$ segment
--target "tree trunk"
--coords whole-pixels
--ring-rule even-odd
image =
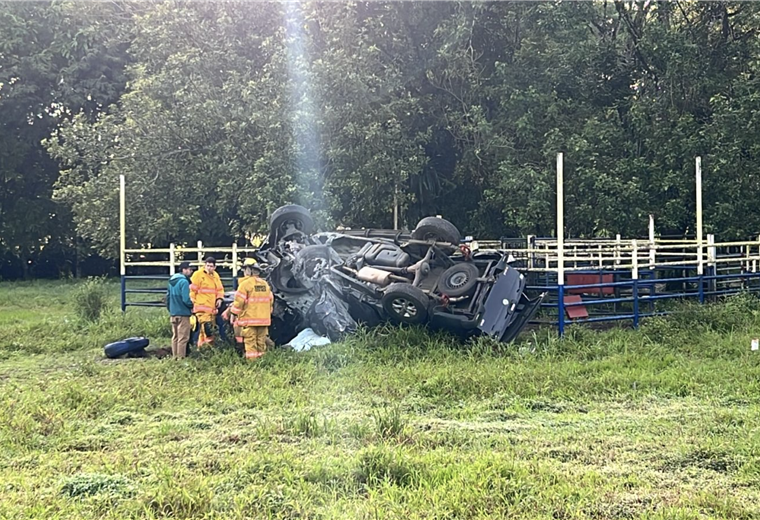
[[[75,245],[74,252],[75,256],[74,261],[74,275],[75,279],[78,279],[82,276],[80,271],[81,267],[80,257],[81,259],[80,252],[80,240],[78,236],[75,236]]]

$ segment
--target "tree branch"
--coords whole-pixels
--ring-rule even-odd
[[[623,20],[625,24],[628,28],[631,34],[634,53],[645,70],[653,76],[655,82],[659,81],[656,73],[650,65],[639,48],[640,36],[637,29],[632,21],[628,12],[623,6],[623,2],[616,0],[614,4],[619,15]]]

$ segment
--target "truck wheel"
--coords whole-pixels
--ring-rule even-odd
[[[473,263],[459,263],[449,268],[442,274],[438,284],[438,291],[450,297],[469,296],[476,290],[479,273],[478,269]]]
[[[446,220],[436,217],[424,217],[417,225],[411,236],[416,240],[445,242],[458,245],[461,239],[461,235],[458,229],[453,224]]]
[[[273,244],[294,228],[295,229],[307,235],[313,231],[314,227],[314,221],[309,211],[302,206],[293,204],[283,206],[274,211],[270,219],[270,241]]]
[[[382,304],[383,308],[393,323],[406,324],[421,324],[426,322],[427,318],[430,301],[428,296],[418,288],[410,284],[400,283],[395,283],[388,286],[382,298]]]

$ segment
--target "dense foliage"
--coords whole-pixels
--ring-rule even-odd
[[[554,233],[554,155],[565,151],[568,235],[645,235],[648,214],[654,213],[662,234],[694,232],[694,157],[701,154],[705,170],[705,228],[723,238],[755,236],[760,230],[758,166],[760,123],[757,100],[760,6],[750,3],[696,2],[292,3],[206,2],[116,3],[103,4],[63,3],[11,3],[0,6],[0,74],[1,146],[0,251],[26,262],[54,242],[114,256],[118,240],[118,175],[128,176],[129,243],[229,242],[262,230],[273,208],[292,201],[311,207],[324,225],[391,226],[396,204],[402,225],[411,226],[422,216],[441,213],[468,233],[491,237]]]

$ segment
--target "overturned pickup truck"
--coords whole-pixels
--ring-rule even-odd
[[[270,218],[270,236],[255,255],[276,296],[270,335],[277,344],[285,344],[304,328],[310,327],[334,340],[355,330],[357,322],[372,326],[389,321],[396,324],[418,324],[445,329],[463,336],[484,334],[505,342],[512,341],[536,312],[544,296],[529,299],[525,294],[525,277],[509,265],[509,253],[499,250],[471,251],[460,243],[460,233],[454,225],[438,217],[423,218],[411,233],[386,230],[369,230],[314,233],[314,221],[307,209],[297,205],[289,205],[277,209]]]

